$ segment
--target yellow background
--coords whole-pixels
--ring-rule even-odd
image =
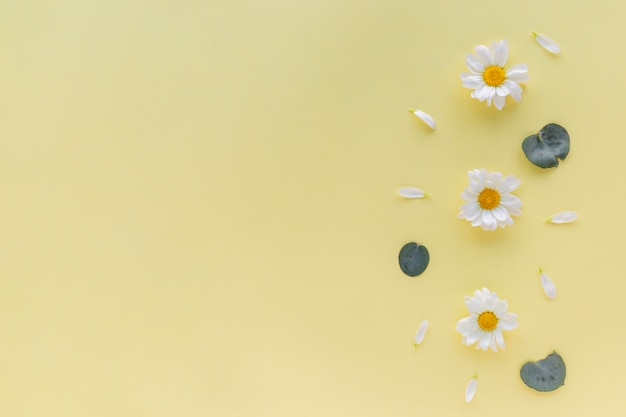
[[[619,415],[623,414],[624,342],[624,189],[626,57],[619,48],[626,37],[625,6],[612,2],[530,0],[525,2],[378,0],[313,1],[34,0],[4,2],[0,8],[0,341],[0,415],[13,417],[134,416],[440,416]],[[509,65],[525,62],[531,74],[520,104],[509,99],[503,112],[471,98],[458,77],[475,44],[509,39]],[[469,169],[484,168],[518,176],[524,212],[511,227],[488,234],[456,218]],[[467,314],[462,298],[485,285],[499,294],[519,316],[519,328],[505,334],[507,349],[496,354],[463,346],[454,324]],[[551,121],[567,127],[573,141],[569,157],[558,169],[542,170],[531,165],[521,153],[521,140]],[[550,394],[538,394],[522,384],[517,372],[526,360],[543,358],[555,349],[567,362],[567,385]],[[429,248],[432,262],[422,277],[408,278],[397,267],[398,250],[411,240]],[[546,32],[561,44],[563,54],[553,57],[534,42],[530,31]],[[568,209],[580,213],[577,223],[556,227],[543,221],[554,212]],[[540,267],[552,277],[560,293],[554,302],[543,296],[538,271]],[[419,186],[432,194],[428,200],[402,200],[396,190],[402,186]],[[434,133],[406,110],[414,106],[434,115],[439,127]],[[474,402],[465,405],[464,386],[476,372],[480,381]],[[412,338],[423,318],[431,322],[424,343],[414,350]]]

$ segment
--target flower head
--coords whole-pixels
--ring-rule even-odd
[[[498,42],[492,42],[490,47],[478,44],[475,48],[476,55],[466,54],[466,64],[470,72],[465,72],[461,74],[463,86],[474,90],[470,96],[482,102],[486,100],[489,107],[493,101],[496,108],[500,110],[505,106],[506,96],[510,95],[515,100],[519,102],[523,91],[519,84],[528,80],[528,69],[526,64],[518,64],[511,67],[507,70],[504,69],[508,56],[508,44],[505,39]]]
[[[511,194],[520,184],[520,180],[511,175],[504,178],[500,172],[489,172],[484,169],[468,171],[469,185],[460,195],[467,202],[461,206],[458,216],[471,222],[472,226],[480,226],[484,230],[494,230],[498,227],[504,227],[513,223],[511,215],[520,215],[522,203],[519,198]]]
[[[476,349],[480,348],[484,350],[490,348],[494,351],[499,350],[496,348],[505,348],[505,344],[502,332],[504,330],[512,330],[518,326],[517,315],[513,313],[507,313],[508,303],[504,300],[499,299],[496,293],[484,288],[481,290],[476,290],[473,297],[465,296],[465,303],[471,316],[461,319],[457,324],[456,329],[463,336],[462,341],[465,345],[469,346],[476,343]]]

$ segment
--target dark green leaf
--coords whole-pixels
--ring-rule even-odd
[[[399,261],[400,267],[405,274],[412,277],[419,275],[427,268],[430,258],[427,248],[414,242],[411,242],[404,245],[400,251],[399,256]]]
[[[570,148],[570,140],[568,132],[561,126],[554,123],[550,123],[542,128],[538,133],[525,138],[522,144],[523,151],[528,160],[538,167],[545,168],[557,167],[559,163],[559,159],[564,160],[568,155]]]
[[[528,362],[523,365],[520,371],[521,378],[526,385],[531,388],[541,392],[546,392],[555,390],[564,384],[566,373],[565,363],[559,354],[553,352],[543,359],[536,362]]]

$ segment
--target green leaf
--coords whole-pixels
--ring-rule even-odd
[[[555,390],[564,384],[566,373],[566,369],[564,361],[558,353],[554,352],[543,359],[536,362],[528,362],[523,365],[520,371],[521,378],[526,385],[531,388],[541,392],[547,392]]]
[[[407,275],[412,277],[420,275],[427,268],[430,258],[427,248],[414,242],[411,242],[404,245],[400,251],[399,256],[399,264],[402,271]]]
[[[559,159],[564,160],[568,155],[570,148],[570,140],[568,132],[561,126],[554,123],[550,123],[542,128],[538,133],[525,138],[522,144],[523,151],[528,160],[535,165],[542,168],[558,167]]]

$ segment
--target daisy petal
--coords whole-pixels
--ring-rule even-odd
[[[494,64],[503,67],[506,63],[508,56],[508,44],[506,40],[502,40],[496,44],[494,54]]]
[[[502,110],[505,105],[506,101],[506,97],[505,97],[497,95],[494,98],[494,105],[498,110]]]
[[[518,64],[511,67],[506,73],[506,78],[517,83],[522,83],[528,80],[528,68],[526,64]]]
[[[436,128],[436,123],[433,117],[426,113],[420,110],[414,109],[410,109],[409,111],[411,112],[430,127],[431,129],[435,130]]]
[[[517,83],[507,79],[507,80],[504,81],[504,86],[506,86],[511,94],[515,93],[521,95],[523,91],[521,87]]]
[[[467,88],[470,88],[475,89],[481,87],[485,84],[482,76],[469,73],[462,73],[461,76],[462,81],[462,85]]]
[[[414,187],[404,187],[400,189],[399,188],[398,192],[401,196],[407,198],[411,199],[422,198],[428,195],[421,189]]]
[[[475,74],[481,74],[485,70],[485,66],[479,59],[472,55],[468,54],[466,56],[466,64],[469,70],[473,72]]]
[[[466,403],[467,403],[471,402],[474,397],[477,390],[477,376],[474,376],[468,383],[466,387],[465,393],[465,397]]]
[[[543,289],[547,297],[552,300],[556,297],[557,293],[556,292],[556,288],[553,282],[549,276],[541,271],[540,269],[540,278]]]
[[[476,55],[478,59],[484,66],[488,66],[493,65],[493,61],[492,60],[489,48],[483,45],[477,45],[475,48]]]
[[[546,35],[534,32],[531,33],[535,36],[536,42],[545,49],[549,52],[556,54],[560,53],[560,48],[556,41],[555,41]]]
[[[573,211],[563,211],[553,215],[549,220],[549,222],[556,224],[570,223],[577,219],[577,213]]]
[[[415,346],[419,345],[423,340],[427,329],[429,324],[428,320],[423,320],[420,324],[420,325],[414,339]]]

